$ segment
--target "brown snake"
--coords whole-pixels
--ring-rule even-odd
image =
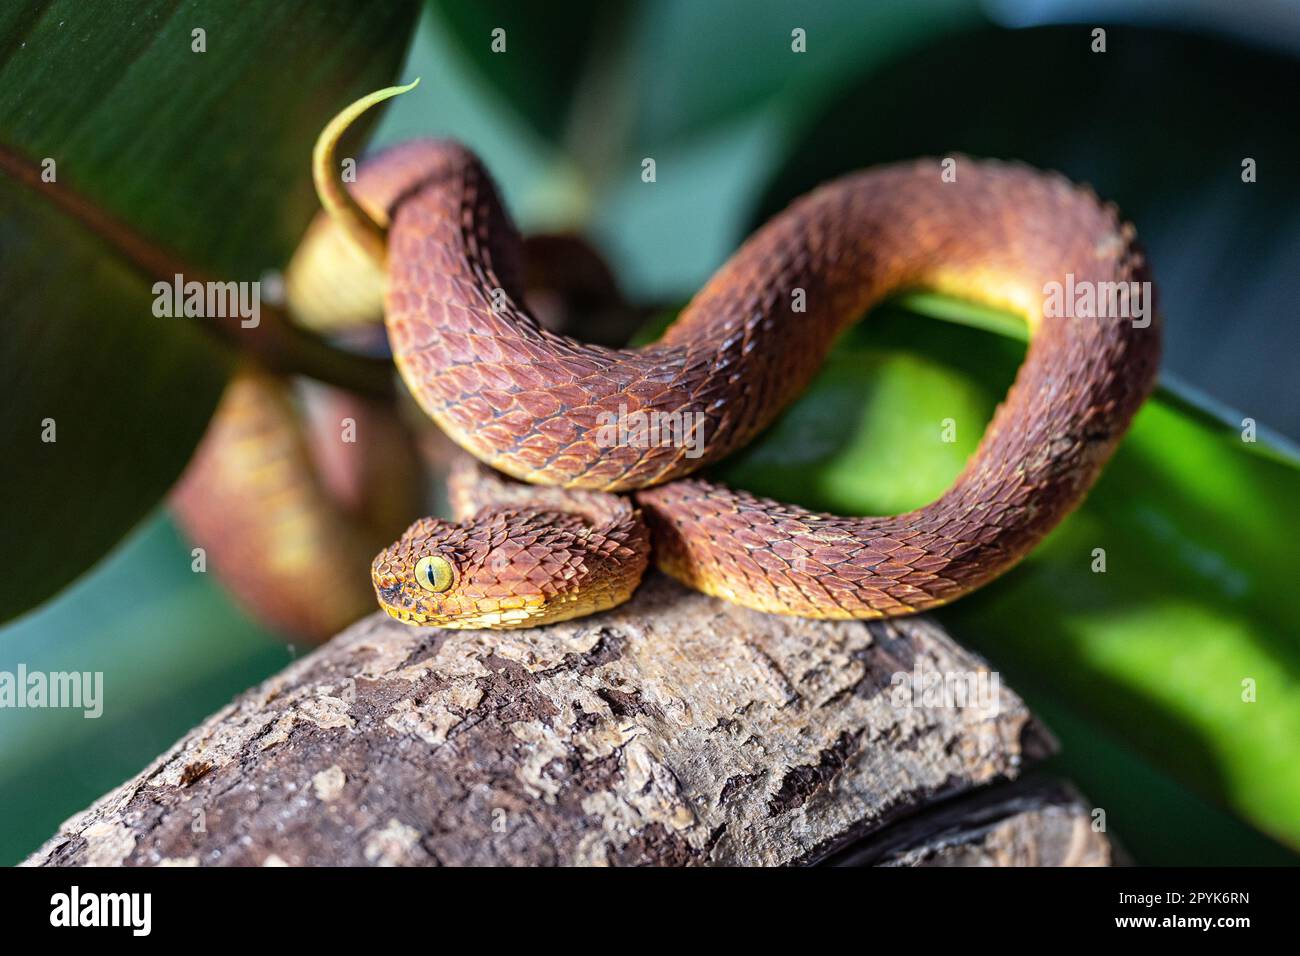
[[[354,192],[365,206],[388,214],[386,321],[397,367],[421,406],[455,441],[483,462],[523,482],[564,488],[530,488],[481,469],[461,469],[452,487],[461,524],[424,518],[374,560],[371,576],[382,607],[404,621],[450,627],[517,627],[562,620],[613,606],[630,596],[652,550],[657,566],[691,587],[759,610],[821,618],[874,618],[935,608],[981,586],[1012,566],[1081,501],[1154,384],[1160,349],[1159,320],[1144,327],[1129,318],[1065,317],[1043,308],[1047,283],[1142,283],[1150,279],[1132,227],[1091,193],[1061,178],[1014,164],[960,159],[955,182],[945,182],[938,160],[891,165],[845,176],[804,196],[757,231],[699,292],[658,342],[635,350],[597,347],[545,331],[522,304],[518,237],[482,164],[454,142],[413,142],[371,160]],[[767,500],[686,476],[744,446],[807,386],[839,333],[887,296],[914,288],[932,290],[1022,314],[1032,331],[1030,349],[1011,389],[962,474],[937,501],[905,515],[838,518]],[[699,425],[698,457],[682,442],[611,441],[604,426],[638,412]]]

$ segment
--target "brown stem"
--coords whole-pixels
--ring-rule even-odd
[[[323,340],[293,325],[284,310],[268,303],[260,304],[260,323],[254,328],[242,328],[240,316],[205,316],[205,326],[239,351],[249,355],[274,372],[300,374],[360,393],[380,396],[393,394],[392,367],[388,361],[358,356],[336,349]],[[169,281],[179,273],[189,281],[207,282],[209,277],[145,237],[63,184],[42,182],[37,165],[7,145],[0,143],[0,171],[12,177],[17,183],[38,193],[102,240],[118,256],[150,282]]]

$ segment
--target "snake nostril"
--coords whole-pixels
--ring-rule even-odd
[[[401,595],[402,591],[401,583],[390,586],[380,588],[380,594],[384,601],[390,604],[396,604]]]

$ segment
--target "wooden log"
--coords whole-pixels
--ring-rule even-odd
[[[911,862],[925,840],[904,825],[1020,775],[1025,764],[1052,751],[1052,739],[982,660],[957,646],[930,617],[884,622],[817,622],[760,614],[697,594],[653,573],[630,603],[605,614],[544,628],[505,632],[420,630],[373,614],[212,716],[135,777],[71,819],[26,864],[31,865],[805,864],[874,844],[873,862]],[[1041,815],[1021,819],[983,845],[986,859],[1024,863],[1031,855],[1015,850],[1036,841],[1033,859],[1054,862],[1100,861],[1103,849],[1044,849],[1046,843],[1074,846],[1075,831]],[[983,682],[984,699],[948,699],[927,684],[936,677]],[[948,856],[979,841],[952,839],[930,852]],[[889,843],[890,833],[908,834],[910,842]]]

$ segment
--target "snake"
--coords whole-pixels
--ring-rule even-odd
[[[423,517],[372,561],[371,579],[380,607],[402,622],[448,628],[514,628],[548,624],[610,609],[629,598],[650,563],[689,587],[759,611],[820,619],[873,619],[931,610],[978,589],[1014,566],[1084,498],[1155,383],[1161,347],[1160,317],[1141,322],[1120,310],[1051,308],[1045,293],[1055,283],[1104,290],[1151,290],[1150,268],[1132,225],[1088,188],[1017,162],[950,157],[899,162],[844,175],[799,198],[752,234],[696,294],[657,341],[633,349],[593,345],[542,327],[523,298],[520,237],[483,162],[455,141],[415,140],[391,148],[364,163],[351,195],[386,228],[384,318],[396,367],[418,404],[472,459],[451,476],[452,520]],[[883,300],[919,289],[1019,314],[1029,329],[1029,346],[1013,383],[961,473],[937,500],[903,515],[833,516],[732,489],[695,474],[751,442],[810,383],[838,336]],[[664,423],[661,430],[610,428],[632,420]]]

